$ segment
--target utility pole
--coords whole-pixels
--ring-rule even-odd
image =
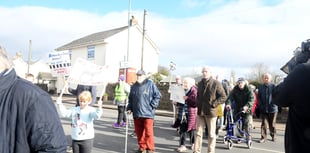
[[[126,60],[127,64],[125,66],[124,70],[125,82],[127,82],[128,77],[127,73],[128,69],[129,58],[130,44],[130,33],[131,21],[130,16],[131,18],[131,0],[129,0],[128,3],[128,33],[127,48],[127,55]],[[127,153],[128,137],[128,124],[130,120],[129,120],[127,116],[126,124],[127,122],[126,126],[125,139],[125,146],[124,153]],[[128,102],[125,102],[125,106],[127,105],[126,103]]]
[[[142,45],[141,60],[141,70],[143,70],[143,65],[144,51],[144,46],[145,32],[146,31],[145,28],[145,17],[147,13],[145,9],[144,11],[143,24],[143,28],[142,41]]]
[[[28,62],[27,70],[27,74],[31,73],[30,72],[30,67],[31,53],[32,42],[33,41],[29,40],[29,46],[28,55],[28,59],[27,64]]]

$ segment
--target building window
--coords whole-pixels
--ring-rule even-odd
[[[88,59],[94,59],[95,57],[95,46],[88,46],[87,49],[87,55]]]

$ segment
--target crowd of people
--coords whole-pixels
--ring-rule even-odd
[[[170,127],[179,129],[179,146],[175,151],[180,152],[186,152],[188,148],[186,144],[187,135],[189,139],[189,148],[195,153],[205,152],[202,148],[203,133],[206,133],[208,141],[207,153],[214,153],[218,131],[228,124],[225,118],[226,114],[231,111],[236,115],[242,112],[243,124],[241,128],[247,133],[246,139],[251,140],[251,129],[253,129],[253,116],[261,116],[261,134],[260,143],[265,143],[267,139],[267,126],[272,141],[276,141],[277,136],[276,129],[276,119],[280,107],[290,107],[285,138],[285,153],[298,152],[303,152],[307,150],[306,146],[310,140],[309,123],[305,121],[309,118],[307,114],[308,87],[303,85],[308,82],[309,64],[305,63],[295,68],[281,84],[277,86],[272,83],[272,75],[268,73],[263,74],[263,84],[256,87],[243,78],[239,78],[234,86],[213,76],[211,68],[206,66],[202,68],[202,78],[197,84],[193,78],[187,77],[182,80],[179,75],[176,79],[176,83],[184,89],[184,102],[173,101],[176,112],[175,123]],[[28,80],[18,77],[9,58],[5,49],[0,46],[0,73],[1,113],[0,136],[2,149],[9,153],[46,152],[66,152],[67,140],[56,109],[50,96],[38,87],[33,84],[33,76],[27,75]],[[115,101],[118,106],[117,120],[113,125],[114,129],[126,125],[126,114],[132,114],[134,122],[134,130],[137,137],[138,148],[137,153],[155,153],[154,131],[153,127],[155,112],[161,98],[161,94],[155,83],[147,77],[143,69],[136,72],[137,81],[129,88],[123,75],[118,76],[119,81],[115,89]],[[71,127],[72,147],[74,153],[90,153],[95,135],[93,121],[102,117],[102,100],[98,100],[98,108],[92,106],[96,101],[94,94],[95,87],[91,86],[78,85],[77,89],[67,89],[77,96],[77,105],[69,110],[63,104],[60,96],[57,101],[61,116],[71,118],[72,122]],[[296,134],[297,130],[303,134]],[[7,120],[11,121],[8,125]]]

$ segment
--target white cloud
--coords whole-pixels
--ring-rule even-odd
[[[200,74],[200,68],[204,65],[208,65],[223,73],[230,74],[231,69],[236,71],[237,75],[246,75],[248,68],[257,63],[264,63],[274,70],[278,70],[292,55],[295,48],[300,45],[301,41],[310,38],[308,30],[310,26],[307,16],[310,16],[310,10],[305,7],[310,5],[310,1],[302,0],[287,0],[273,7],[264,6],[257,1],[248,1],[242,0],[227,5],[206,14],[190,18],[175,19],[157,15],[156,12],[148,12],[146,19],[146,31],[161,50],[160,57],[160,65],[168,67],[171,60],[177,63],[177,70],[173,73],[185,74],[196,73]],[[8,8],[0,7],[0,19],[2,22],[0,30],[0,44],[5,46],[12,56],[18,51],[22,51],[23,55],[27,55],[28,49],[28,43],[31,38],[32,42],[32,47],[34,58],[40,58],[48,52],[64,44],[81,37],[92,33],[126,25],[128,16],[127,10],[120,12],[112,12],[103,16],[75,10],[52,9],[41,7],[24,7]],[[139,21],[142,25],[143,12],[131,12]]]

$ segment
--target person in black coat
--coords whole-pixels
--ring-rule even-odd
[[[266,141],[267,137],[267,127],[269,127],[270,135],[272,137],[272,141],[275,141],[276,139],[276,122],[278,111],[278,106],[272,102],[272,92],[275,86],[271,81],[272,77],[271,74],[267,73],[265,73],[263,77],[264,84],[259,87],[258,92],[258,105],[260,112],[260,116],[262,120],[261,123],[261,138],[260,143],[262,143]]]
[[[304,153],[309,152],[310,136],[310,115],[309,111],[310,105],[310,62],[304,64],[300,64],[294,68],[293,72],[290,72],[283,82],[276,86],[273,92],[273,99],[274,103],[281,107],[289,107],[288,117],[286,125],[285,134],[285,153]]]
[[[49,152],[66,153],[67,140],[55,106],[49,94],[37,86],[30,82],[17,76],[16,72],[11,63],[4,48],[0,47],[0,117],[0,153],[42,153]]]

